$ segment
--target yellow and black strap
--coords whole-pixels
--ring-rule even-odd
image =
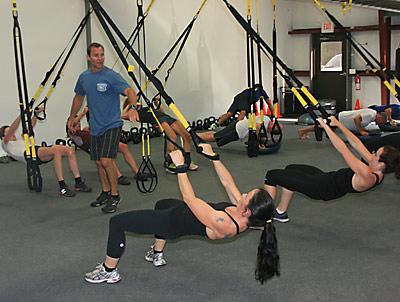
[[[25,152],[27,164],[27,181],[29,189],[40,193],[42,189],[42,179],[39,166],[39,160],[36,153],[35,144],[34,133],[32,124],[31,113],[32,108],[29,105],[29,101],[25,68],[23,48],[21,28],[20,27],[18,17],[18,13],[16,0],[12,0],[12,13],[14,22],[13,29],[13,37],[16,72],[18,95],[18,104],[20,111],[21,122],[25,148]]]
[[[387,89],[391,92],[393,96],[400,100],[400,96],[394,87],[390,84],[390,80],[393,80],[396,86],[400,88],[400,82],[392,72],[384,66],[381,63],[377,58],[360,43],[353,39],[350,32],[325,8],[319,0],[314,0],[315,5],[321,9],[334,24],[338,29],[344,33],[347,40],[368,65],[373,73],[379,77]]]
[[[37,119],[42,120],[46,120],[46,111],[47,103],[55,89],[58,82],[71,55],[71,54],[75,47],[87,23],[89,18],[92,11],[89,10],[80,23],[78,27],[70,40],[53,66],[46,75],[44,80],[40,85],[37,91],[32,99],[31,98],[30,107],[32,107],[35,102],[42,91],[46,83],[48,78],[53,71],[55,66],[57,65],[59,60],[64,53],[68,46],[68,45],[72,44],[71,45],[61,64],[57,73],[53,80],[49,89],[46,95],[42,101],[35,107],[34,113]],[[36,110],[39,108],[43,108],[43,110]],[[49,75],[50,70],[51,72]]]
[[[150,138],[148,128],[142,126],[140,129],[140,132],[142,144],[142,160],[141,164],[138,169],[136,180],[136,184],[139,191],[143,193],[150,193],[154,191],[157,186],[158,182],[158,177],[157,172],[151,160]],[[148,177],[148,179],[143,178],[139,177],[141,175]]]
[[[129,43],[116,25],[97,0],[89,0],[102,26],[121,60],[123,60],[124,56],[119,48],[115,39],[108,25],[110,26],[119,38],[121,42],[125,45],[129,52],[158,91],[169,107],[178,119],[190,134],[191,136],[197,152],[206,157],[211,159],[215,159],[219,156],[216,154],[210,156],[204,153],[202,149],[199,145],[199,139],[195,132],[191,127],[183,115],[176,106],[172,99],[166,92],[160,80],[154,76]],[[134,81],[139,90],[141,90],[138,82],[132,73],[128,72],[128,73]],[[122,62],[128,71],[128,64],[126,60]]]

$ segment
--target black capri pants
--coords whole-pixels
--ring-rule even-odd
[[[191,235],[190,230],[186,230],[176,225],[176,211],[180,212],[183,209],[185,209],[186,205],[183,201],[175,199],[164,199],[157,202],[153,210],[149,209],[132,211],[116,215],[110,219],[109,230],[109,234],[107,248],[107,255],[113,258],[120,258],[124,252],[126,239],[125,232],[130,232],[138,234],[154,234],[157,239],[174,239],[186,235]]]
[[[278,185],[292,191],[301,193],[313,199],[320,200],[326,200],[324,201],[335,199],[343,196],[343,193],[338,191],[336,193],[334,184],[328,173],[325,172],[313,166],[293,164],[285,167],[285,169],[275,169],[271,170],[266,173],[265,182],[266,185],[274,186]]]

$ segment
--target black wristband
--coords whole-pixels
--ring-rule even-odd
[[[177,173],[187,173],[189,166],[186,164],[181,164],[183,165],[176,166],[175,171]]]

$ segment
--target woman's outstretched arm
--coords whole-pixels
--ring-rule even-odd
[[[346,145],[339,136],[335,133],[333,131],[328,124],[326,124],[322,118],[317,118],[318,121],[324,130],[325,130],[329,137],[331,142],[336,149],[342,156],[351,170],[352,170],[357,174],[366,176],[370,176],[370,169],[355,156]],[[332,126],[336,126],[340,127],[340,122],[334,117],[330,117]]]
[[[194,192],[193,188],[186,173],[178,173],[178,182],[181,193],[184,201],[188,206],[192,212],[197,218],[203,224],[214,232],[220,234],[225,235],[226,231],[229,227],[229,222],[224,212],[215,210],[209,205],[204,201],[196,196]],[[170,153],[171,158],[174,164],[178,167],[184,164],[184,157],[181,151],[177,150]]]
[[[353,133],[338,120],[334,117],[330,117],[331,123],[332,126],[336,126],[345,136],[346,138],[349,142],[352,147],[359,153],[362,158],[368,162],[370,162],[372,155],[369,151],[355,134]]]
[[[228,170],[220,160],[213,160],[213,164],[221,183],[225,189],[231,202],[236,205],[237,205],[241,202],[242,196],[232,176]],[[200,144],[200,145],[205,153],[211,155],[214,153],[212,148],[211,145],[207,144]]]

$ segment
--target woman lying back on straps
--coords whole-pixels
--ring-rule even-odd
[[[274,211],[274,204],[269,194],[264,189],[255,189],[245,194],[240,193],[230,173],[219,160],[213,161],[214,167],[220,180],[231,202],[213,203],[207,203],[195,195],[184,165],[184,157],[180,151],[172,151],[170,155],[179,172],[178,181],[183,200],[171,199],[164,199],[157,202],[154,210],[136,210],[120,214],[112,217],[110,223],[106,257],[103,263],[99,264],[94,270],[85,275],[85,280],[91,283],[115,283],[121,279],[116,267],[125,249],[125,232],[132,232],[138,234],[154,234],[156,239],[150,250],[144,258],[158,267],[167,264],[162,255],[167,239],[174,239],[187,235],[196,235],[215,240],[233,237],[246,230],[251,226],[263,228],[258,248],[257,265],[255,272],[255,279],[263,283],[275,275],[279,275],[279,259],[275,229],[272,223],[272,219]],[[201,144],[205,153],[209,155],[214,154],[211,146],[207,144]]]
[[[299,192],[304,194],[313,199],[322,200],[332,200],[343,196],[348,193],[358,193],[370,190],[381,183],[386,173],[395,172],[397,178],[400,178],[400,152],[392,146],[387,145],[380,148],[374,153],[369,152],[360,140],[348,129],[340,122],[336,118],[332,116],[330,125],[338,127],[342,132],[355,150],[359,153],[365,162],[362,161],[355,156],[341,139],[331,130],[330,126],[323,121],[322,118],[318,118],[318,122],[328,135],[333,145],[342,156],[349,167],[340,169],[336,171],[324,172],[314,166],[302,165],[289,165],[284,169],[276,169],[268,171],[265,178],[265,188],[275,200],[276,194],[276,186],[281,186],[282,190],[281,199],[274,215],[274,219],[283,222],[288,222],[289,218],[286,212],[293,196],[294,192]]]

